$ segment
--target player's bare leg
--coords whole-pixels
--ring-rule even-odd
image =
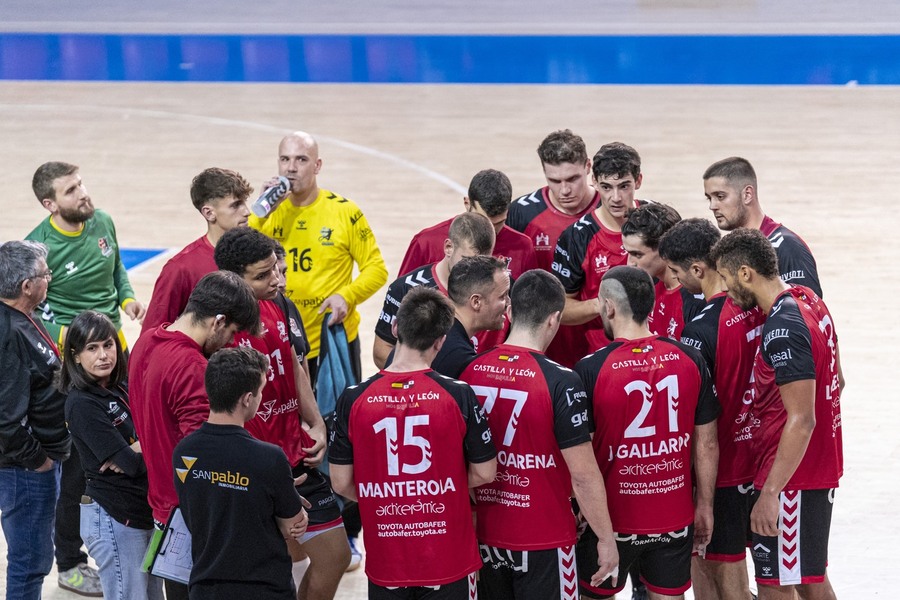
[[[709,560],[693,557],[691,574],[694,596],[696,600],[748,600],[752,598],[749,587],[749,580],[745,561],[731,562]]]
[[[825,582],[818,584],[808,584],[792,586],[777,586],[759,585],[758,596],[759,600],[836,600],[836,596],[826,575]]]
[[[836,600],[836,596],[826,572],[824,582],[815,584],[806,584],[795,586],[798,595],[801,600]]]
[[[648,588],[648,598],[651,600],[684,600],[685,598],[684,594],[676,595],[667,595],[661,594],[654,592]]]
[[[290,557],[292,562],[292,574],[296,588],[299,588],[309,564],[309,560],[308,556],[301,545],[294,539],[286,540]]]
[[[705,564],[707,561],[694,555],[691,560],[691,580],[693,593],[696,600],[715,600],[718,596],[718,590],[716,586],[714,575],[710,566]]]
[[[337,527],[319,535],[305,542],[302,546],[310,558],[310,563],[305,575],[298,589],[297,600],[332,600],[336,593],[338,585],[350,561],[350,551],[344,527]]]

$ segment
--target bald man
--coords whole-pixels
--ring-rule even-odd
[[[323,321],[327,317],[329,326],[342,322],[345,327],[357,378],[361,380],[358,333],[360,317],[356,307],[375,293],[387,282],[387,270],[373,233],[363,213],[354,202],[318,186],[317,176],[323,164],[316,140],[306,132],[296,131],[281,140],[278,153],[278,173],[290,181],[290,193],[267,217],[250,216],[249,225],[280,242],[286,250],[288,267],[286,293],[298,307],[309,338],[310,350],[308,355],[311,380],[315,382]],[[353,279],[354,262],[358,265],[359,275]]]
[[[322,327],[326,320],[329,326],[342,323],[346,331],[352,368],[357,381],[362,381],[359,332],[360,317],[357,306],[377,292],[387,281],[387,270],[375,237],[362,211],[354,202],[318,186],[317,177],[323,163],[316,140],[306,132],[298,131],[283,137],[278,148],[278,174],[290,180],[290,193],[267,217],[250,216],[249,225],[279,242],[285,248],[287,267],[285,293],[297,306],[307,333],[310,349],[307,355],[311,385],[316,389]],[[358,510],[354,502],[345,508],[343,515],[351,551],[349,571],[359,567],[362,556],[355,543],[361,527]],[[344,566],[340,566],[338,574],[330,570],[326,577],[315,579],[323,584],[304,590],[308,577],[301,584],[301,597],[316,598],[333,594]],[[342,561],[334,560],[324,567],[337,567]],[[358,276],[353,278],[354,262],[358,267]],[[274,179],[266,183],[266,187],[277,184]]]

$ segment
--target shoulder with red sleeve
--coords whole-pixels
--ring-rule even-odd
[[[413,236],[399,269],[399,274],[403,275],[412,271],[419,267],[440,261],[444,256],[443,243],[449,236],[449,230],[453,219],[451,218],[430,227],[423,229]]]
[[[568,294],[576,293],[583,288],[585,276],[584,262],[591,241],[601,228],[592,212],[584,216],[565,229],[558,239],[554,254],[552,269],[562,283]]]

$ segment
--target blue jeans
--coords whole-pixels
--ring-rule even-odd
[[[59,488],[60,466],[54,462],[54,467],[46,472],[40,473],[20,467],[10,467],[0,468],[0,521],[8,548],[7,561],[7,599],[40,600],[43,581],[52,568],[54,555],[53,536],[55,509]]]
[[[90,555],[97,563],[104,596],[107,600],[163,600],[162,580],[141,571],[141,564],[145,555],[153,530],[146,530],[129,527],[115,520],[96,501],[89,504],[80,504],[80,532]]]

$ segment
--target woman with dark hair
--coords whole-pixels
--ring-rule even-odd
[[[68,395],[65,407],[65,416],[86,475],[86,495],[82,498],[80,531],[89,553],[98,564],[102,589],[107,599],[162,600],[162,580],[141,571],[140,567],[153,531],[151,511],[147,501],[148,482],[146,470],[123,384],[127,371],[122,349],[115,327],[109,318],[95,311],[84,311],[72,321],[65,341],[63,367],[60,372],[59,389]]]

